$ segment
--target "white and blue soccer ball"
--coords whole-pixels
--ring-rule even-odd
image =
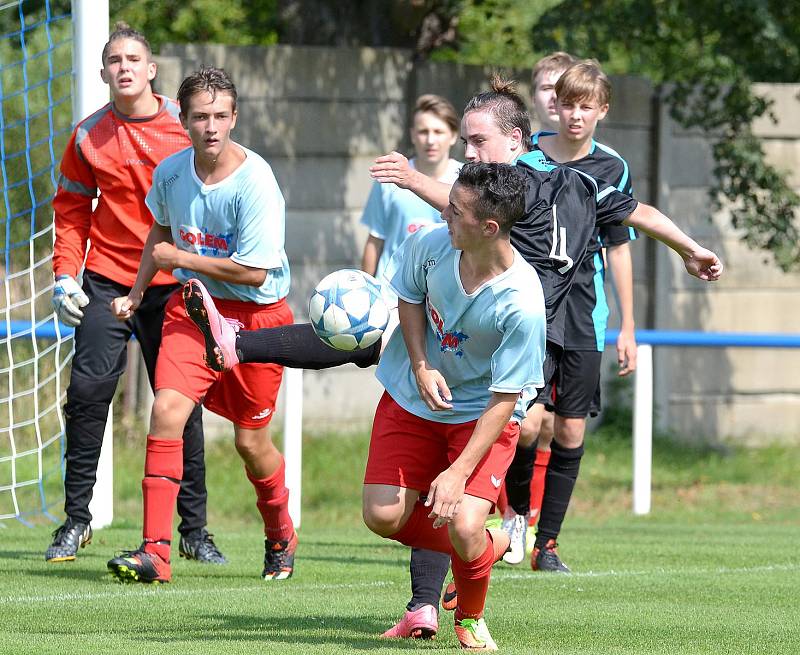
[[[387,325],[390,313],[387,305],[383,298],[379,282],[372,276],[362,271],[354,269],[343,269],[331,273],[321,280],[312,293],[309,304],[309,314],[312,327],[321,340],[337,350],[350,351],[369,347],[379,340]]]

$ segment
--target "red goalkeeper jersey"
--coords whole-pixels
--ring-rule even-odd
[[[87,249],[86,268],[121,284],[132,286],[135,280],[145,241],[154,220],[145,203],[145,197],[151,186],[153,169],[167,156],[190,145],[190,141],[178,118],[179,108],[175,102],[157,95],[160,110],[153,116],[133,117],[121,115],[110,103],[80,122],[74,130],[61,162],[59,184],[53,203],[56,233],[53,260],[54,273],[76,276],[82,266]],[[159,271],[151,284],[159,285],[175,283],[175,278],[163,271]],[[91,205],[99,192],[99,198],[94,212]]]

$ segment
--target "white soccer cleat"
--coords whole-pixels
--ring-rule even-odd
[[[510,536],[510,544],[508,549],[502,559],[507,563],[513,565],[521,563],[526,555],[526,534],[528,526],[528,519],[527,515],[520,515],[512,512],[504,518],[500,527]]]

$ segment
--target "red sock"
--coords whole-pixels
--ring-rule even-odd
[[[159,439],[148,435],[147,440],[145,467],[145,476],[142,482],[144,515],[143,534],[146,552],[157,554],[166,562],[170,562],[170,547],[172,532],[172,523],[176,501],[183,473],[183,439]]]
[[[270,541],[288,541],[294,533],[293,523],[288,510],[289,491],[285,486],[285,462],[282,457],[280,467],[271,475],[264,479],[255,478],[245,466],[246,475],[255,488],[257,499],[257,507],[262,517],[264,524],[264,533]]]
[[[455,611],[455,619],[460,620],[466,618],[479,618],[483,615],[492,566],[496,560],[491,536],[486,532],[486,546],[482,554],[474,560],[467,562],[461,559],[454,549],[451,558],[451,563],[455,585],[458,591],[458,605]]]
[[[537,523],[541,508],[544,492],[547,469],[551,454],[551,450],[545,450],[537,449],[533,472],[530,487],[530,510],[529,525],[533,526]]]
[[[389,538],[412,547],[421,548],[451,554],[452,548],[447,527],[433,529],[433,519],[427,518],[431,510],[418,501],[410,517],[403,527]]]

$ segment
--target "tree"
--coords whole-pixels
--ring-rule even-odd
[[[741,0],[724,3],[713,0],[566,0],[542,15],[530,35],[533,42],[550,50],[560,49],[602,60],[610,72],[640,74],[663,86],[673,117],[686,127],[699,127],[714,136],[715,183],[710,191],[715,206],[729,208],[734,226],[743,229],[747,244],[770,251],[779,267],[786,270],[800,266],[800,231],[794,218],[800,199],[789,186],[783,173],[766,163],[763,147],[752,131],[752,120],[770,112],[770,102],[753,91],[753,82],[796,82],[800,77],[800,5],[776,0]]]

